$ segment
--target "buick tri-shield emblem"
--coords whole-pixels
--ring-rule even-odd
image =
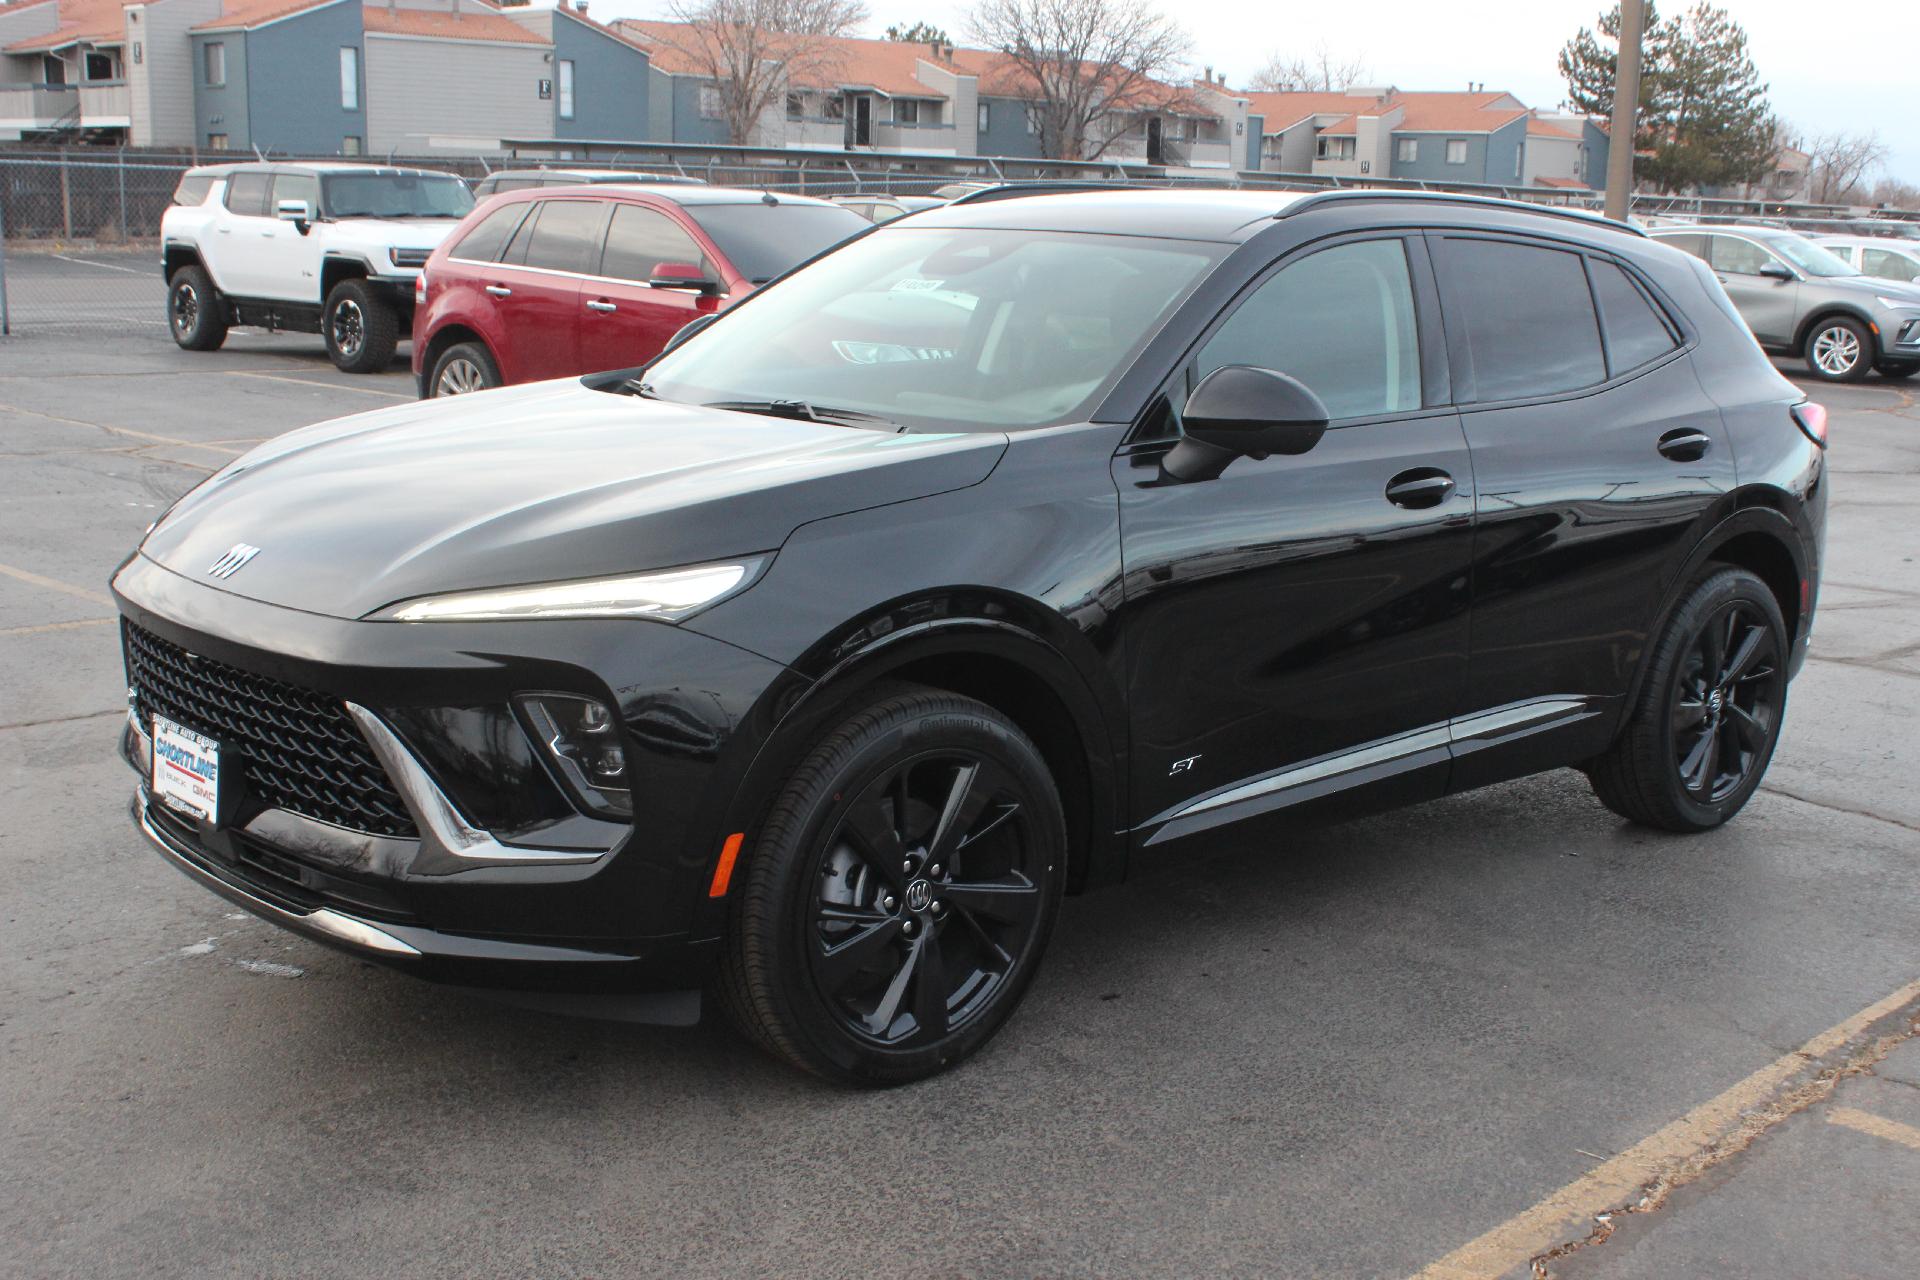
[[[208,574],[217,578],[226,579],[230,577],[259,553],[260,548],[242,542],[235,544],[219,557],[207,570]]]

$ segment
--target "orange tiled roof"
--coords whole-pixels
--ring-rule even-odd
[[[34,52],[61,48],[78,40],[116,42],[125,39],[124,0],[58,0],[58,20],[55,29],[48,33],[24,38],[6,46],[6,52]]]
[[[1537,177],[1534,181],[1535,185],[1558,189],[1577,190],[1589,190],[1587,184],[1579,179],[1552,177]]]
[[[447,11],[367,6],[363,12],[364,30],[370,34],[384,34],[445,39],[545,45],[549,41],[496,12],[454,14]]]
[[[1264,116],[1263,132],[1270,134],[1277,133],[1315,115],[1334,114],[1347,117],[1373,106],[1379,100],[1371,96],[1332,92],[1250,92],[1243,95],[1249,100],[1248,114]]]
[[[1401,120],[1393,126],[1394,131],[1465,133],[1490,132],[1530,113],[1525,108],[1496,106],[1498,101],[1509,96],[1504,93],[1399,92],[1364,114],[1383,114],[1398,108],[1404,110]],[[1354,133],[1360,111],[1326,128],[1323,133],[1335,136]]]
[[[338,0],[226,0],[221,13],[218,17],[196,25],[191,29],[195,31],[233,29],[248,29]]]
[[[1534,116],[1529,119],[1526,132],[1531,136],[1569,140],[1578,140],[1581,135],[1563,127]]]

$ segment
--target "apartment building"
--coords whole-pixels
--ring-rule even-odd
[[[831,41],[818,66],[792,76],[747,139],[756,146],[1032,158],[1041,155],[1040,137],[1029,104],[1034,95],[1024,70],[1002,54],[946,44],[848,38]],[[1227,90],[1210,73],[1192,85],[1154,84],[1104,127],[1116,133],[1103,158],[1201,171],[1246,168],[1257,149],[1258,134],[1249,130],[1246,97]],[[669,118],[674,141],[722,143],[728,140],[718,86],[708,73],[712,60],[702,55],[702,32],[679,23],[628,19],[612,25],[650,51],[656,77],[655,110]]]
[[[20,0],[0,7],[0,140],[34,138],[312,154],[365,154],[499,151],[506,139],[645,140],[655,136],[649,127],[650,55],[639,45],[573,8],[504,10],[483,0],[212,0]]]

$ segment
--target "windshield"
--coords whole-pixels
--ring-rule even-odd
[[[836,205],[739,203],[684,205],[685,211],[703,229],[740,274],[753,283],[763,283],[868,226],[862,217]]]
[[[758,295],[657,362],[646,374],[650,390],[667,399],[690,402],[787,400],[857,410],[922,430],[1028,427],[1073,420],[1085,413],[1227,246],[1105,235],[902,226],[867,235]]]
[[[1807,274],[1819,277],[1857,276],[1861,273],[1827,249],[1797,236],[1768,237],[1765,242],[1769,248]]]
[[[474,200],[464,181],[451,176],[372,172],[364,173],[335,173],[323,175],[323,209],[332,218],[406,218],[411,217],[462,218],[472,209]]]

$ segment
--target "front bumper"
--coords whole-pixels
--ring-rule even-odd
[[[215,827],[154,800],[145,719],[136,709],[122,731],[121,751],[142,780],[134,799],[135,823],[159,851],[192,878],[280,927],[355,954],[442,981],[525,990],[676,991],[701,985],[715,957],[724,904],[708,902],[706,884],[751,743],[737,729],[758,722],[748,712],[782,676],[782,668],[715,641],[652,622],[464,626],[353,622],[278,608],[202,586],[136,556],[113,584],[127,621],[215,667],[235,668],[339,699],[380,761],[415,828],[409,837],[353,829],[250,796],[242,769],[240,795]],[[440,716],[451,708],[464,714],[534,688],[596,695],[621,709],[635,778],[635,824],[541,815],[510,793],[553,786],[540,770],[497,774],[501,810],[532,813],[520,830],[493,829],[478,819],[472,779],[462,789],[456,775],[508,758],[482,752],[474,739],[426,741],[443,724],[456,734],[478,722]],[[663,706],[687,709],[681,686],[703,690],[707,718],[662,723]]]

